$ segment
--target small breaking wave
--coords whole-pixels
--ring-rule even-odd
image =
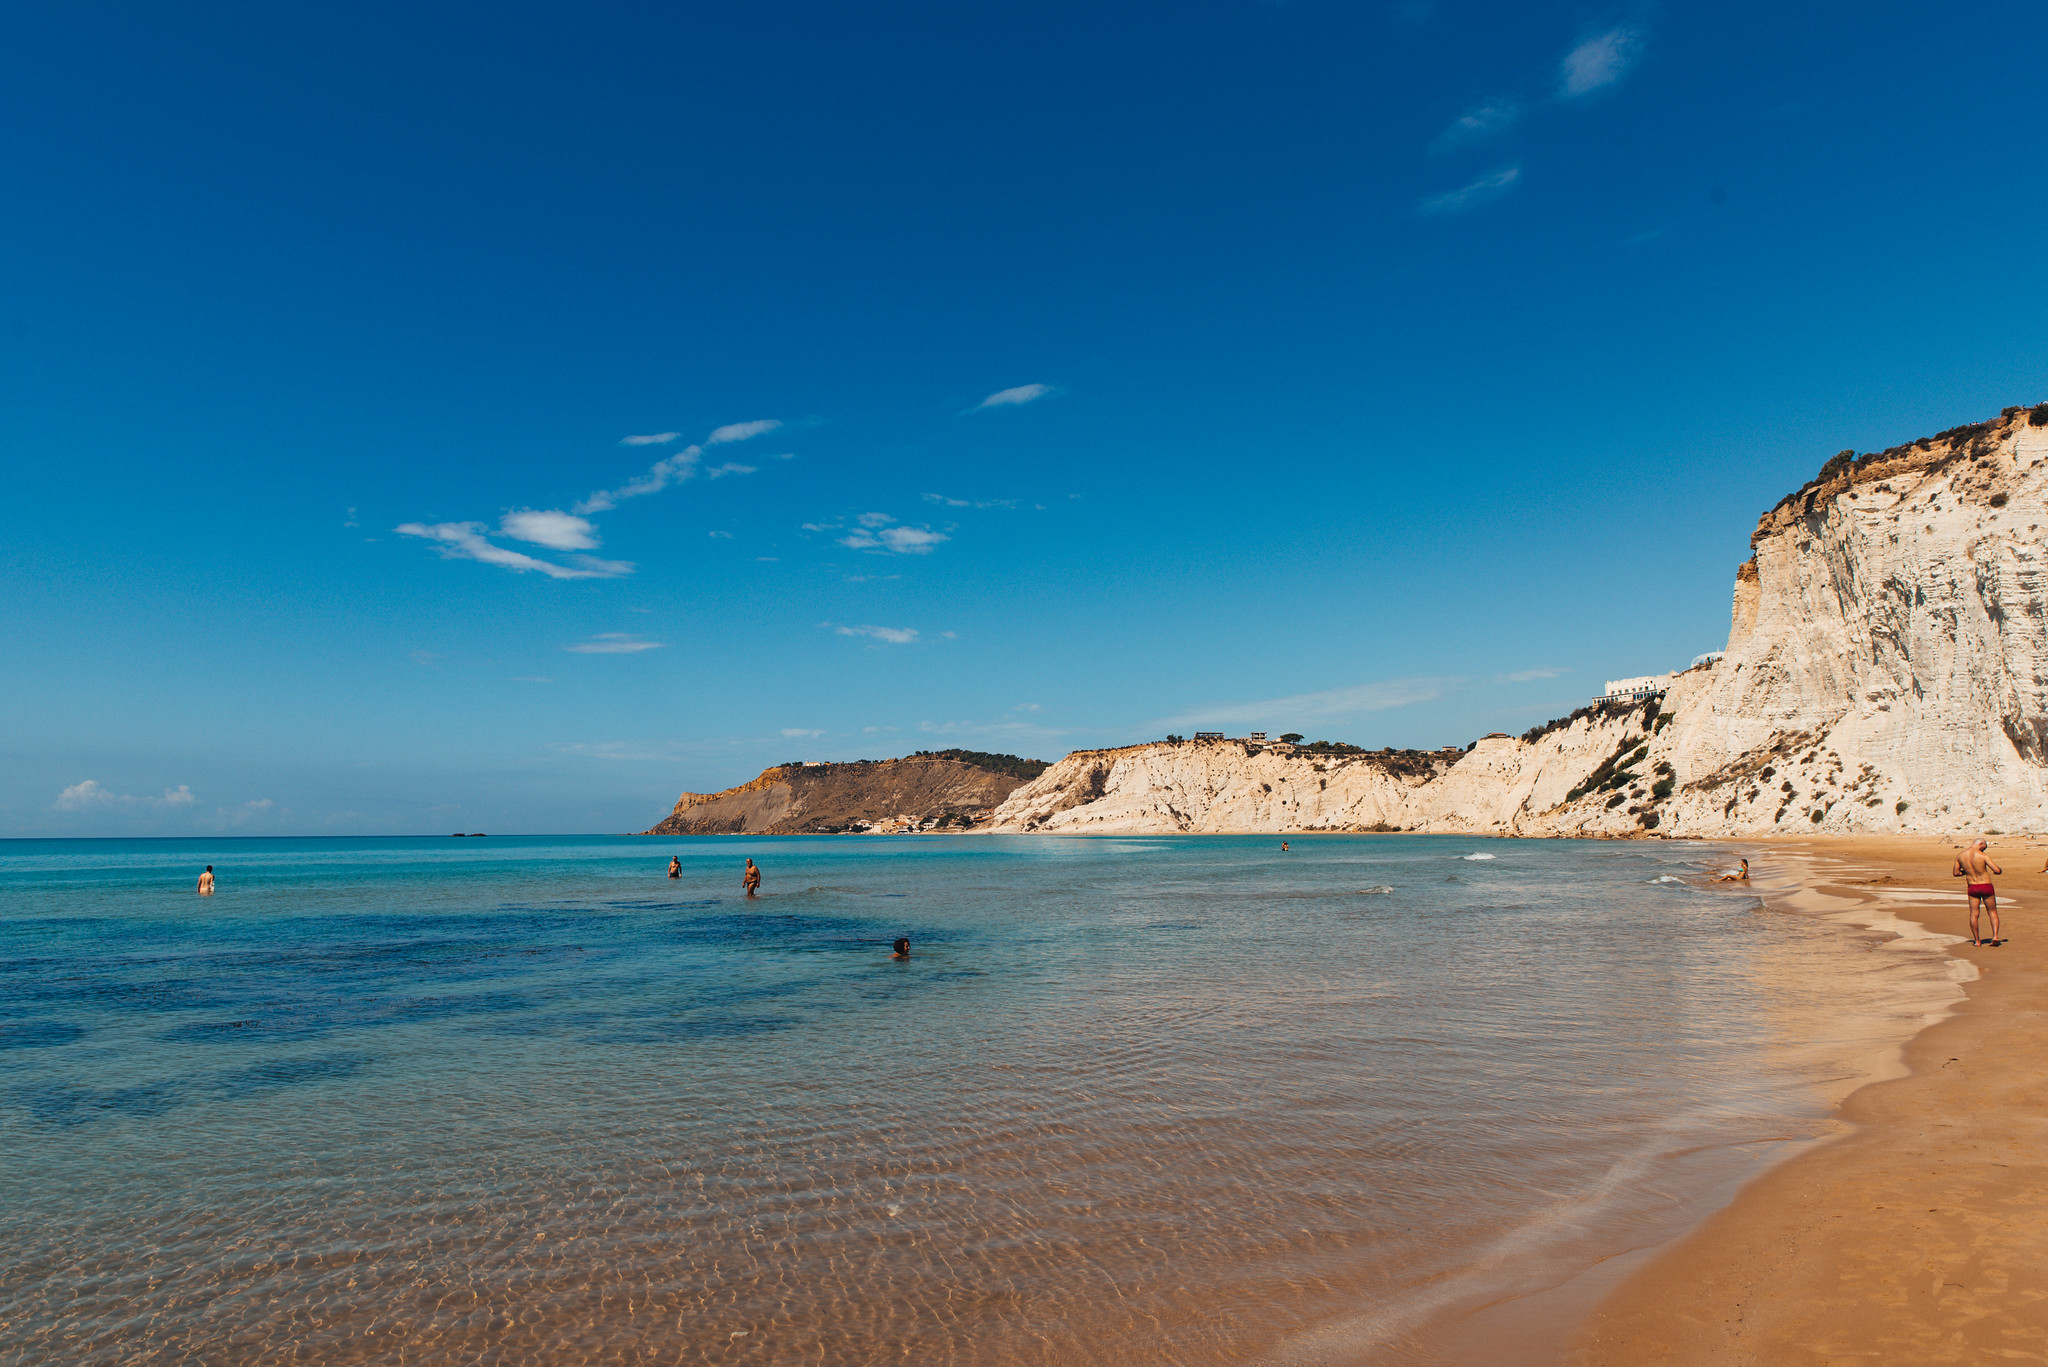
[[[1468,861],[1483,861],[1494,860],[1496,857],[1493,853],[1474,853],[1458,857],[1463,860]]]
[[[1383,895],[1390,894],[1396,890],[1392,886],[1380,885],[1359,890],[1359,895]]]

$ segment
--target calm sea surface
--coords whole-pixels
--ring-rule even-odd
[[[1271,838],[513,838],[0,842],[0,1363],[1231,1363],[1279,1360],[1437,1362],[1446,1315],[1556,1285],[1615,1252],[1669,1235],[1737,1165],[1819,1128],[1827,1087],[1876,1036],[1903,1037],[1943,970],[1932,956],[1874,952],[1874,939],[1699,884],[1722,860],[1704,846],[1382,837]],[[746,855],[765,869],[764,897],[739,895]],[[202,901],[190,889],[211,861],[221,892]]]

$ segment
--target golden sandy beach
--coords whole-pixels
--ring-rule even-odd
[[[1624,1281],[1589,1318],[1570,1360],[1594,1367],[1680,1365],[1818,1367],[1823,1364],[1960,1364],[2048,1362],[2048,988],[2048,876],[2039,872],[2046,851],[2016,838],[1991,837],[2007,941],[2001,948],[1952,946],[1981,971],[1951,1015],[1921,1032],[1904,1049],[1905,1075],[1861,1087],[1839,1109],[1843,1133],[1753,1180],[1727,1207]],[[1795,875],[1805,888],[1791,898],[1801,911],[1845,910],[1874,901],[1939,934],[1968,935],[1962,881],[1946,876],[1958,838],[1880,837],[1739,844],[1760,875]]]

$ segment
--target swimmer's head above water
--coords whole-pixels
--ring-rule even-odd
[[[896,959],[907,959],[910,955],[910,940],[906,937],[899,937],[893,941],[892,947],[893,951],[892,957]]]

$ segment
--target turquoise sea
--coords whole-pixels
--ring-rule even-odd
[[[1707,846],[1378,836],[1274,838],[490,838],[3,841],[0,850],[0,1363],[1167,1363],[1452,1361],[1475,1308],[1551,1304],[1614,1254],[1670,1237],[1756,1164],[1822,1129],[1830,1089],[1878,1043],[1910,1032],[1943,970],[1933,954],[1875,954],[1875,938],[1703,883],[1726,860]],[[1556,1346],[1533,1315],[1488,1361],[1548,1361]],[[762,898],[739,893],[745,856],[765,870]],[[219,895],[191,891],[211,862]]]

